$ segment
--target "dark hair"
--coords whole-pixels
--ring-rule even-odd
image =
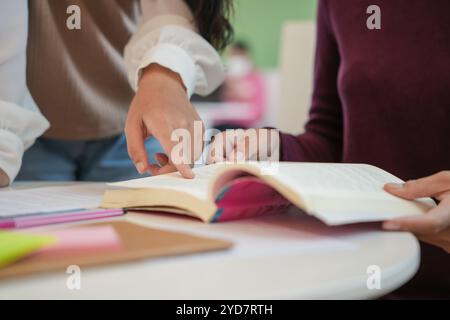
[[[196,25],[201,35],[217,49],[222,50],[230,43],[233,35],[233,29],[229,19],[233,9],[232,0],[185,0],[192,11]]]

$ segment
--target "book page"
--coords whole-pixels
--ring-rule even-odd
[[[382,189],[386,183],[402,183],[402,180],[385,171],[373,166],[360,164],[336,164],[314,163],[281,163],[277,175],[266,177],[261,177],[276,187],[278,183],[283,194],[283,189],[287,190],[284,195],[295,204],[320,219],[330,225],[348,224],[349,223],[378,221],[423,214],[435,205],[431,199],[421,199],[414,201],[409,201],[393,196]]]
[[[163,189],[183,192],[193,196],[201,200],[208,200],[209,184],[211,179],[221,165],[213,165],[209,166],[205,166],[194,168],[195,178],[193,179],[184,179],[178,172],[164,175],[133,180],[122,182],[108,184],[109,186],[116,187],[134,189]]]
[[[8,190],[0,191],[0,218],[11,218],[21,216],[30,215],[79,210],[86,209],[90,209],[99,207],[105,187],[103,184],[80,184],[80,185],[49,187],[15,190]]]
[[[215,192],[212,184],[222,186],[245,172],[258,177],[271,186],[296,206],[315,216],[330,225],[344,224],[358,222],[380,221],[400,217],[422,214],[431,208],[434,204],[431,199],[423,199],[416,201],[407,201],[389,194],[382,189],[386,183],[402,183],[400,179],[374,166],[358,164],[295,163],[283,162],[277,164],[271,175],[264,174],[267,170],[267,163],[250,162],[237,164],[219,164],[195,168],[196,178],[191,180],[185,179],[178,173],[110,184],[110,186],[139,190],[146,189],[153,189],[152,197],[143,195],[138,197],[129,194],[130,205],[136,207],[157,206],[176,207],[198,214],[205,221],[209,221],[210,215],[214,213],[211,205],[210,192]],[[186,198],[181,199],[181,194],[191,195],[202,202],[195,203]],[[121,198],[115,194],[110,194],[109,201],[111,206],[116,205],[115,201]],[[179,191],[178,195],[163,191]]]
[[[381,196],[386,195],[382,187],[387,183],[402,183],[403,181],[396,177],[378,168],[369,165],[355,164],[300,163],[281,163],[275,178],[284,184],[300,191],[304,194],[328,193],[339,194],[345,194],[366,193],[377,194]]]

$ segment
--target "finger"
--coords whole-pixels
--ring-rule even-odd
[[[195,175],[189,163],[185,163],[183,158],[175,157],[174,161],[173,162],[170,158],[168,162],[158,169],[158,173],[156,174],[164,174],[173,172],[178,171],[182,176],[183,177],[187,179],[192,179],[196,176]]]
[[[149,168],[149,172],[150,172],[152,176],[156,176],[171,173],[176,172],[178,171],[176,167],[174,165],[168,164],[160,168],[158,165],[150,165]]]
[[[155,159],[158,163],[158,165],[150,165],[149,168],[150,173],[155,176],[174,172],[177,172],[177,168],[172,164],[166,154],[158,153],[156,154],[155,155]]]
[[[161,167],[159,165],[153,164],[149,164],[148,169],[147,167],[147,171],[151,176],[155,176],[160,175],[159,171]]]
[[[427,213],[423,215],[406,218],[396,219],[384,222],[383,227],[385,230],[398,231],[407,231],[412,232],[418,235],[434,235],[444,230],[450,226],[450,198],[447,198],[434,208]]]
[[[175,155],[172,151],[170,159],[168,164],[166,164],[162,169],[161,167],[161,172],[171,171],[173,167],[178,171],[179,171],[182,176],[187,179],[193,179],[195,176],[192,170],[191,165],[193,166],[194,165],[190,163],[190,157],[186,155],[183,153],[187,151],[183,149],[179,155]]]
[[[176,172],[180,172],[180,173],[183,177],[187,179],[191,179],[195,177],[195,176],[190,177],[188,176],[183,175],[183,173],[179,171],[179,169],[173,164],[169,162],[165,165],[161,167],[160,167],[156,165],[150,165],[149,168],[149,172],[150,172],[152,176],[156,176],[171,173]]]
[[[171,173],[176,172],[179,170],[173,164],[169,163],[168,163],[162,167],[161,166],[158,170],[158,175]]]
[[[155,155],[155,160],[158,161],[158,162],[160,166],[158,170],[158,175],[163,174],[175,172],[177,171],[177,167],[171,162],[168,156],[162,153],[158,153],[156,154]],[[190,166],[189,169],[191,169]]]
[[[148,167],[148,172],[153,176],[159,175],[161,174],[160,171],[161,167],[164,167],[169,161],[168,157],[164,154],[160,153],[156,153],[154,156],[155,159],[158,164],[159,165],[151,164]]]
[[[182,143],[179,147],[178,143],[171,140],[171,134],[160,135],[162,136],[159,140],[166,154],[169,155],[170,163],[172,165],[166,165],[158,171],[162,174],[161,172],[168,173],[165,171],[171,170],[173,165],[176,170],[174,171],[179,171],[181,175],[185,178],[190,179],[194,179],[195,175],[191,168],[191,164],[189,163],[191,158],[188,152],[192,151],[191,150],[189,145],[186,149]]]
[[[450,190],[443,192],[439,194],[435,195],[435,198],[439,201],[443,201],[445,198],[450,197]]]
[[[184,164],[169,164],[160,169],[163,171],[164,170],[172,170],[172,167],[174,167],[177,169],[174,171],[178,170],[182,176],[183,177],[187,179],[191,179],[195,178],[195,175],[190,165]]]
[[[166,154],[160,153],[156,153],[154,156],[156,160],[160,167],[162,167],[168,164],[169,160],[169,159]]]
[[[450,171],[445,171],[429,177],[409,181],[404,184],[388,184],[385,186],[385,190],[390,193],[405,199],[411,200],[424,197],[432,197],[439,194],[444,192],[450,190]]]
[[[127,123],[125,130],[127,145],[128,152],[129,156],[133,162],[139,174],[144,174],[148,169],[149,164],[147,151],[145,145],[145,140],[147,137],[147,131],[144,127],[142,122],[138,121],[132,121],[132,120]]]

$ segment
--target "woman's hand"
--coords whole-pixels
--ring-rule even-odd
[[[9,178],[6,174],[1,168],[0,170],[0,188],[3,187],[5,187],[9,185],[10,181],[9,182]]]
[[[385,190],[390,193],[399,197],[410,200],[426,197],[433,197],[440,202],[438,206],[424,215],[415,217],[397,219],[385,222],[383,226],[386,230],[393,230],[410,231],[417,235],[420,240],[440,247],[450,253],[450,171],[445,171],[435,175],[417,180],[409,181],[404,184],[389,184],[385,186]]]
[[[246,130],[238,129],[236,130],[227,130],[216,135],[213,139],[208,152],[207,164],[226,162],[255,161],[279,161],[279,150],[280,146],[279,139],[279,134],[278,130],[272,129],[248,129]]]
[[[188,99],[185,88],[178,74],[156,64],[153,64],[146,68],[139,83],[139,87],[130,107],[125,130],[129,155],[140,174],[149,172],[153,175],[162,174],[178,170],[184,178],[194,178],[191,167],[201,155],[203,144],[203,125],[199,116],[195,109]],[[172,141],[172,135],[176,129],[186,129],[190,134],[192,141],[192,146],[200,144],[201,148],[191,148],[190,159],[182,158],[174,159],[171,154],[178,141]],[[148,157],[143,141],[153,135],[162,145],[166,156],[158,155],[156,159],[169,158],[160,166],[149,164]],[[194,130],[196,120],[201,124],[201,130]]]

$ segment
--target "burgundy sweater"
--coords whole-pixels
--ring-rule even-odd
[[[305,134],[298,136],[282,135],[282,155],[284,161],[306,161],[368,163],[381,167],[404,179],[420,178],[450,168],[450,0],[379,0],[375,1],[355,0],[319,1],[317,45],[314,86],[311,111]],[[369,30],[366,25],[368,6],[376,2],[381,10],[381,30]]]
[[[366,163],[378,166],[406,180],[430,175],[450,168],[450,0],[339,0],[319,1],[317,41],[313,97],[309,120],[304,134],[297,136],[282,134],[282,161],[304,161]],[[409,286],[415,290],[414,296],[425,296],[429,289],[450,298],[450,256],[437,249],[423,246],[422,268],[415,280]],[[370,15],[366,13],[367,8],[375,3],[381,10],[381,30],[368,30],[366,23]]]

